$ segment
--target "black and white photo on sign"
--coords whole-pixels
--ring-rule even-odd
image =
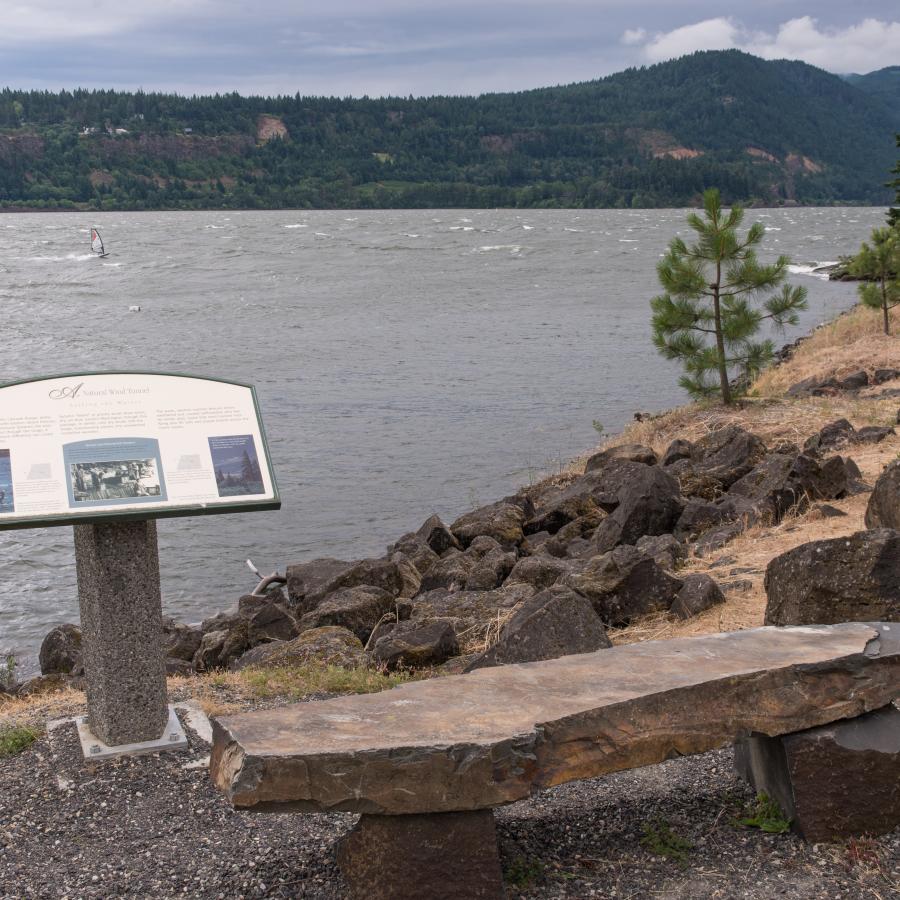
[[[70,463],[70,474],[75,502],[160,496],[160,481],[156,461],[152,458],[139,459]]]

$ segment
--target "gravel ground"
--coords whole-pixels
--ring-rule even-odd
[[[190,751],[90,764],[83,760],[73,724],[65,724],[50,732],[25,752],[0,761],[0,896],[5,898],[170,897],[224,898],[263,897],[341,898],[347,894],[333,860],[332,842],[353,824],[354,815],[236,814],[209,782],[206,765],[209,747],[192,731]],[[753,801],[749,790],[731,774],[731,751],[718,751],[598,779],[565,785],[497,811],[498,830],[511,898],[881,898],[900,897],[900,830],[874,841],[808,846],[792,835],[769,835],[732,824],[736,814]],[[640,843],[647,824],[670,830],[691,844],[684,863],[655,856]]]

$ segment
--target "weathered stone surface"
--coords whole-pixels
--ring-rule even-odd
[[[466,671],[493,666],[557,658],[565,655],[591,652],[611,646],[602,623],[588,600],[570,589],[559,586],[538,593],[518,607],[503,628],[498,641],[469,664]]]
[[[839,389],[847,391],[854,391],[866,387],[869,383],[868,375],[865,370],[859,370],[845,376],[837,381]]]
[[[735,502],[727,497],[715,502],[698,498],[691,498],[686,502],[673,532],[676,536],[689,540],[694,539],[714,527],[733,521],[738,515]]]
[[[874,371],[872,382],[873,384],[878,385],[885,383],[885,382],[900,378],[900,370],[889,368],[879,368]]]
[[[178,622],[171,618],[163,618],[163,647],[166,658],[188,661],[192,661],[200,645],[203,633],[200,629]]]
[[[679,484],[677,480],[660,467],[634,464],[635,469],[618,492],[619,503],[616,508],[598,527],[593,540],[597,553],[602,553],[620,544],[634,544],[640,537],[671,532],[682,511]]]
[[[896,460],[887,466],[877,480],[875,484],[866,509],[865,518],[866,527],[870,529],[879,528],[888,528],[900,530],[900,460]]]
[[[301,619],[300,625],[303,630],[332,626],[339,626],[347,629],[357,636],[363,644],[367,641],[373,629],[384,614],[391,610],[394,604],[394,599],[391,594],[380,588],[369,586],[358,586],[345,589],[329,596]]]
[[[448,592],[444,589],[439,589],[422,594],[415,598],[410,617],[414,620],[446,619],[451,622],[458,634],[480,626],[484,626],[496,622],[498,616],[534,594],[536,589],[528,585],[504,585],[502,589],[491,591],[470,591]]]
[[[499,857],[493,815],[489,809],[476,811],[396,816],[364,815],[352,830],[338,842],[337,862],[354,900],[503,900],[506,895]]]
[[[378,694],[352,696],[215,718],[210,774],[236,807],[280,810],[341,810],[394,815],[485,808],[521,800],[541,788],[717,748],[754,731],[774,736],[860,715],[891,702],[900,676],[900,630],[852,623],[825,627],[765,628],[668,641],[639,643],[539,662],[482,669],[468,674],[414,682]]]
[[[329,582],[352,567],[354,563],[334,558],[319,558],[302,564],[289,565],[286,570],[286,586],[291,604],[297,607],[301,615],[312,608],[312,604],[306,604],[306,595],[311,594],[317,594]]]
[[[649,556],[662,568],[670,571],[675,569],[677,565],[685,559],[687,554],[685,546],[673,534],[664,534],[655,536],[646,536],[639,539],[636,544],[637,549]]]
[[[473,591],[488,591],[499,587],[512,570],[517,558],[515,553],[508,553],[498,548],[487,553],[479,559],[466,580],[465,589]]]
[[[883,834],[900,825],[900,710],[891,704],[865,715],[778,737],[752,735],[735,756],[743,758],[743,774],[758,792],[764,792],[774,799],[799,833],[809,842],[831,842],[865,834]]]
[[[450,530],[437,515],[432,515],[419,529],[416,533],[417,537],[439,556],[450,549],[462,549],[459,543]]]
[[[451,532],[464,547],[468,547],[477,536],[488,536],[493,538],[506,550],[512,550],[524,540],[523,525],[526,519],[525,513],[520,506],[503,501],[475,509],[454,521],[450,527]]]
[[[773,559],[766,568],[765,587],[768,598],[765,619],[767,625],[797,625],[861,621],[900,621],[900,533],[889,528],[858,532],[850,536],[803,544]]]
[[[411,532],[402,536],[398,541],[388,547],[388,556],[392,556],[395,552],[400,552],[412,562],[420,576],[428,571],[431,566],[439,560],[439,555],[435,552],[415,534]]]
[[[714,606],[725,602],[725,597],[715,580],[708,575],[701,573],[695,573],[684,576],[683,583],[670,608],[671,612],[680,619],[688,619]]]
[[[434,620],[422,620],[401,621],[375,643],[372,653],[374,661],[391,669],[400,667],[419,668],[441,664],[448,659],[459,654],[459,645],[455,630],[450,622],[444,619]]]
[[[566,576],[561,582],[589,599],[605,625],[626,625],[635,617],[649,613],[668,610],[683,583],[665,571],[652,558],[630,545],[624,545],[589,561],[582,572]]]
[[[750,472],[729,488],[728,496],[735,501],[742,516],[749,521],[776,525],[790,509],[806,509],[812,499],[826,500],[844,496],[847,486],[847,473],[844,461],[841,457],[835,456],[821,462],[806,453],[793,456],[772,453]]]
[[[585,471],[588,472],[603,468],[612,460],[623,460],[640,463],[647,465],[655,465],[657,461],[657,456],[651,448],[637,444],[625,444],[603,450],[591,456],[585,466]]]
[[[445,557],[434,563],[426,574],[422,577],[420,585],[420,592],[425,593],[440,588],[452,591],[462,590],[478,561],[474,556],[453,550],[447,553]]]
[[[589,493],[576,490],[565,489],[537,507],[534,517],[524,524],[523,528],[525,535],[531,535],[543,531],[555,534],[562,528],[573,521],[590,514],[598,510],[598,506]]]
[[[829,518],[846,517],[847,513],[832,505],[828,504],[816,504],[810,510],[807,517],[812,520],[820,520]]]
[[[854,427],[847,419],[843,418],[827,424],[817,433],[808,438],[804,445],[804,452],[815,452],[830,449],[834,449],[845,446],[853,441],[856,435]]]
[[[253,646],[247,621],[239,617],[233,617],[224,628],[204,633],[193,660],[194,668],[200,672],[226,667],[234,660],[241,656]]]
[[[675,439],[670,443],[663,456],[660,463],[663,466],[668,466],[683,459],[690,460],[694,451],[694,445],[689,441],[682,439]]]
[[[346,668],[358,668],[367,666],[367,659],[362,644],[354,634],[346,628],[335,626],[325,626],[305,631],[291,641],[277,641],[260,645],[244,653],[231,664],[230,669],[237,670],[252,667],[298,667],[314,662]]]
[[[240,597],[238,608],[238,616],[247,623],[247,637],[250,647],[260,643],[275,640],[289,640],[299,633],[299,625],[294,616],[288,611],[286,598],[280,590],[273,590],[261,596],[250,594]]]
[[[561,559],[551,556],[542,555],[535,557],[525,557],[516,562],[507,579],[505,584],[529,584],[539,591],[549,587],[555,583],[563,576],[572,571],[572,564]]]
[[[730,425],[704,436],[693,445],[691,465],[685,469],[686,463],[676,463],[675,467],[678,471],[678,476],[684,485],[684,472],[699,471],[705,480],[714,482],[721,491],[727,490],[731,485],[751,470],[767,454],[763,441],[755,435],[735,425]],[[691,492],[685,488],[685,493]]]
[[[389,559],[379,559],[371,558],[360,560],[311,591],[307,590],[303,602],[305,613],[315,608],[320,602],[330,595],[344,589],[363,585],[381,588],[393,596],[411,596],[419,589],[420,575],[404,555],[396,553]]]
[[[78,675],[83,674],[82,641],[81,629],[76,624],[64,624],[55,627],[43,638],[39,653],[40,670],[43,675],[58,674],[71,674]]]
[[[855,437],[855,443],[864,444],[871,444],[880,443],[888,437],[896,433],[894,428],[886,426],[865,426],[857,431]]]

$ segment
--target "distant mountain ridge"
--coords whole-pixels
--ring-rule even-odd
[[[732,50],[701,52],[650,67],[631,69],[591,82],[519,92],[465,97],[396,98],[244,97],[234,94],[200,97],[108,91],[0,92],[0,203],[3,207],[129,209],[186,208],[567,206],[571,207],[680,206],[696,203],[704,187],[719,186],[727,203],[888,204],[893,194],[883,185],[896,161],[895,133],[900,131],[900,66],[845,79],[800,62],[764,60]]]

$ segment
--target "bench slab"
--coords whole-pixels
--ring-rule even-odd
[[[212,777],[236,807],[261,810],[342,811],[393,815],[474,810],[512,803],[544,787],[714,749],[755,732],[775,736],[857,716],[884,706],[900,693],[900,623],[852,623],[836,625],[757,629],[685,639],[634,644],[552,660],[477,670],[468,674],[414,682],[377,694],[350,696],[213,719]]]

